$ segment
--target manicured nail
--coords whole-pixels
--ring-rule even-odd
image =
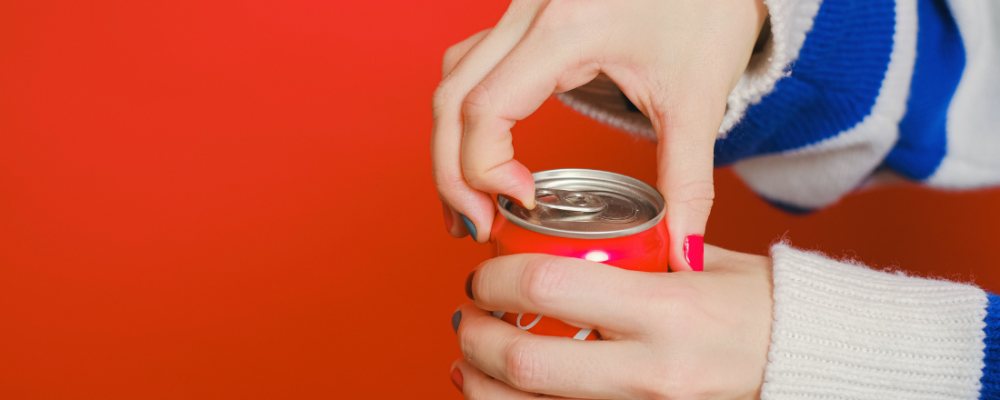
[[[453,226],[453,217],[451,209],[446,205],[442,202],[443,213],[443,217],[446,229],[450,233]]]
[[[474,276],[476,272],[474,269],[468,276],[466,281],[465,284],[465,292],[467,296],[470,300],[475,300],[474,297],[472,289],[472,285]]]
[[[451,321],[453,329],[456,334],[462,317],[462,314],[460,310],[454,313]]]
[[[690,235],[685,238],[684,247],[684,255],[685,259],[694,271],[703,271],[703,262],[704,250],[703,235]]]
[[[465,216],[460,214],[461,220],[462,218],[463,223],[471,235],[472,239],[476,242],[477,235],[477,231],[475,225]]]
[[[463,388],[463,376],[459,368],[455,367],[451,372],[451,379],[456,388],[460,391],[464,393]]]

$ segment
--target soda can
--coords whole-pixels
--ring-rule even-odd
[[[560,169],[534,173],[536,204],[535,210],[529,210],[502,195],[498,195],[496,204],[500,215],[494,221],[490,238],[495,256],[523,253],[539,253],[580,258],[633,271],[667,272],[669,237],[663,220],[665,213],[664,199],[653,187],[633,178],[610,172],[582,169]],[[600,333],[572,326],[556,319],[534,314],[521,314],[496,311],[492,315],[520,328],[536,334],[567,337],[580,340],[600,340]]]

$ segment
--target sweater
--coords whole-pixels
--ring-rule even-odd
[[[769,39],[752,55],[746,71],[730,95],[716,142],[715,165],[730,166],[760,197],[789,212],[806,213],[829,205],[853,190],[902,178],[940,189],[973,189],[1000,184],[1000,0],[766,0],[770,22]],[[762,399],[1000,399],[1000,297],[972,285],[875,271],[852,262],[841,262],[779,244],[772,247],[775,304],[771,347],[761,395]],[[557,96],[563,103],[592,118],[654,141],[653,125],[622,94],[614,83],[602,76],[588,84]]]

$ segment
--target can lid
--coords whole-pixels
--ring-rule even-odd
[[[623,175],[604,171],[581,169],[560,169],[533,173],[536,187],[536,208],[530,211],[500,194],[497,201],[500,213],[514,224],[533,231],[549,235],[569,238],[600,239],[626,236],[641,232],[654,226],[662,220],[665,214],[664,199],[654,188],[636,179]]]

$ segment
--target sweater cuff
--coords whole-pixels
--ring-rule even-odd
[[[982,388],[980,398],[985,399],[995,399],[1000,398],[1000,296],[992,293],[988,293],[989,304],[988,309],[988,314],[985,320],[986,326],[985,330],[986,336],[985,341],[985,349],[983,375],[981,381]]]
[[[796,60],[820,6],[821,0],[764,0],[768,8],[770,23],[770,35],[761,50],[751,56],[746,70],[727,99],[727,109],[719,130],[719,137],[723,138],[742,118],[748,107],[760,102],[762,98],[773,90],[776,82],[788,75],[788,67]],[[626,99],[619,88],[604,74],[589,83],[576,89],[556,95],[562,102],[581,113],[611,126],[656,141],[654,129],[649,119],[634,108]]]
[[[775,301],[771,343],[761,398],[765,400],[812,398],[817,399],[886,399],[890,398],[931,399],[978,399],[982,385],[987,294],[973,285],[875,271],[858,264],[833,261],[817,253],[796,250],[783,243],[771,247]]]

